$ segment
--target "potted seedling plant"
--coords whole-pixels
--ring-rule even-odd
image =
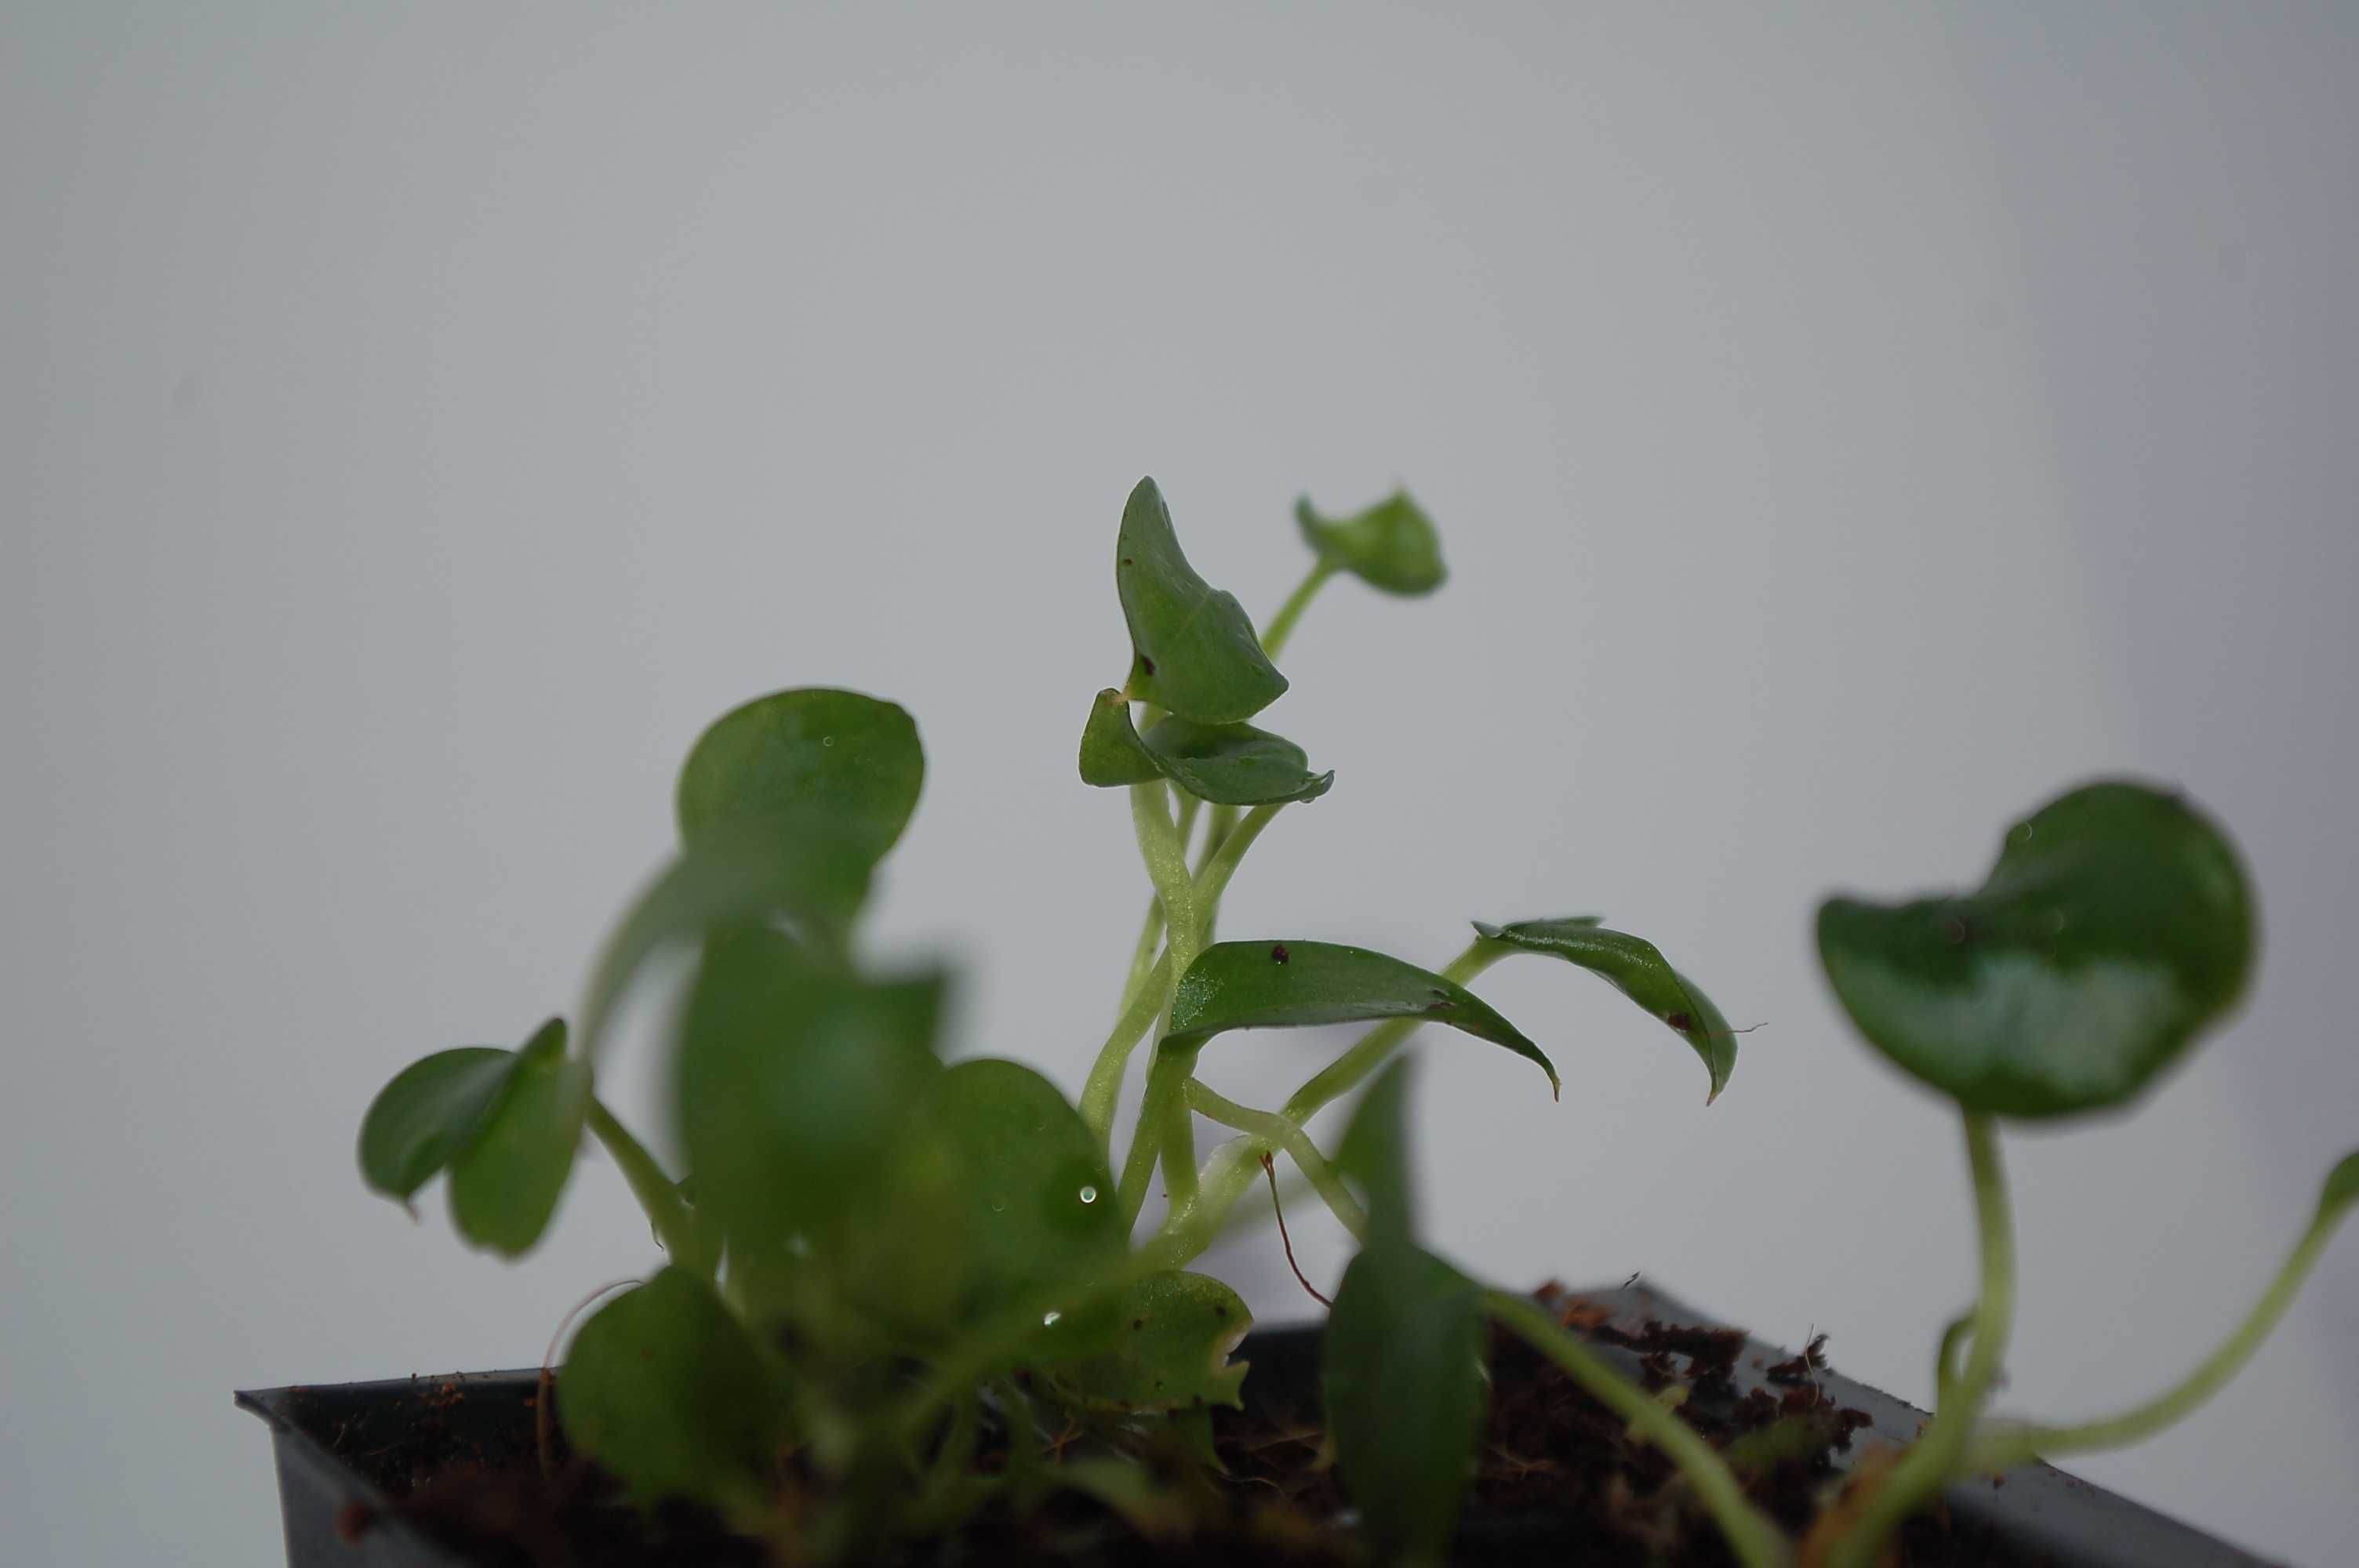
[[[1016,1061],[940,1058],[949,974],[878,963],[860,938],[872,883],[919,802],[926,762],[910,715],[874,697],[815,687],[775,692],[723,715],[690,747],[675,791],[679,849],[618,920],[571,1023],[551,1018],[515,1046],[440,1050],[397,1074],[364,1114],[358,1159],[368,1186],[406,1206],[439,1176],[463,1240],[511,1259],[539,1242],[585,1141],[618,1164],[663,1256],[645,1277],[594,1294],[548,1368],[241,1395],[275,1425],[292,1563],[1065,1562],[1594,1560],[1860,1567],[1892,1561],[2231,1562],[2228,1549],[2032,1462],[2132,1442],[2186,1414],[2251,1356],[2359,1195],[2359,1155],[2335,1167],[2310,1227],[2246,1322],[2187,1379],[2123,1416],[2064,1427],[1988,1419],[2007,1345],[2015,1273],[1997,1126],[2122,1108],[2234,1006],[2252,969],[2256,917],[2242,865],[2220,829],[2179,796],[2126,781],[2074,789],[2014,827],[1986,882],[1971,893],[1886,905],[1836,898],[1820,911],[1819,946],[1834,992],[1872,1047],[1959,1106],[1980,1228],[1980,1298],[1940,1338],[1938,1408],[1930,1419],[1829,1372],[1816,1343],[1788,1357],[1646,1291],[1513,1291],[1467,1276],[1420,1238],[1405,1130],[1411,1034],[1430,1025],[1522,1058],[1553,1096],[1560,1077],[1540,1044],[1468,989],[1494,963],[1539,957],[1604,979],[1701,1063],[1709,1102],[1729,1085],[1740,1043],[1718,1006],[1649,942],[1583,916],[1485,923],[1439,968],[1304,934],[1223,934],[1223,903],[1247,854],[1279,816],[1332,787],[1298,745],[1251,722],[1288,687],[1276,662],[1313,596],[1337,576],[1412,598],[1444,579],[1433,525],[1406,493],[1337,520],[1299,507],[1310,575],[1263,630],[1192,569],[1151,480],[1123,508],[1114,574],[1131,643],[1125,678],[1088,699],[1078,773],[1127,806],[1151,892],[1106,1036],[1076,1100]],[[1191,1266],[1223,1235],[1285,1215],[1318,1205],[1359,1244],[1321,1326],[1256,1333],[1235,1291]],[[668,1169],[599,1097],[616,1008],[658,953],[691,953],[695,969],[664,1026],[666,1108],[685,1169]],[[1275,1108],[1232,1102],[1197,1072],[1236,1033],[1342,1023],[1368,1028]],[[1128,1130],[1117,1115],[1134,1064],[1144,1097]],[[1357,1096],[1339,1138],[1318,1119]]]

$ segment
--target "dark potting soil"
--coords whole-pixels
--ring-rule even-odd
[[[569,1452],[556,1431],[546,1475],[531,1414],[501,1424],[453,1418],[470,1393],[463,1380],[420,1381],[412,1399],[317,1434],[416,1526],[489,1568],[759,1568],[772,1561],[765,1544],[734,1534],[707,1509],[676,1502],[648,1512],[622,1503],[613,1479]],[[1455,1561],[1472,1565],[1535,1563],[1718,1568],[1734,1561],[1665,1458],[1520,1340],[1495,1329],[1489,1348],[1492,1392]],[[911,1567],[1149,1563],[1176,1567],[1374,1563],[1368,1541],[1332,1521],[1351,1508],[1325,1456],[1314,1374],[1257,1365],[1247,1384],[1248,1410],[1213,1411],[1215,1446],[1227,1473],[1201,1490],[1187,1530],[1145,1537],[1112,1511],[1071,1491],[1022,1518],[997,1508],[968,1521],[956,1540],[909,1547],[893,1560]],[[1647,1386],[1680,1400],[1680,1415],[1729,1456],[1754,1499],[1798,1536],[1840,1482],[1834,1462],[1870,1418],[1835,1404],[1819,1386],[1819,1343],[1788,1362],[1758,1368],[1743,1393],[1733,1375],[1748,1345],[1741,1331],[1623,1319],[1551,1285],[1536,1293],[1569,1326],[1621,1353]],[[1903,1534],[1901,1562],[1912,1568],[1979,1568],[2027,1562],[2020,1550],[1980,1539],[1937,1510],[1913,1521]],[[339,1531],[355,1541],[380,1522],[357,1504],[338,1519]],[[995,1465],[987,1444],[977,1464]]]

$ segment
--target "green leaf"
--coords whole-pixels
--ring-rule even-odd
[[[764,928],[739,928],[709,938],[682,1019],[676,1077],[678,1123],[689,1165],[696,1173],[698,1206],[733,1237],[777,1242],[800,1234],[816,1243],[835,1231],[854,1196],[899,1137],[927,1081],[940,1070],[934,1045],[946,980],[939,974],[875,983],[816,962],[783,935]]]
[[[2341,1161],[2331,1172],[2324,1184],[2320,1205],[2321,1216],[2331,1218],[2359,1204],[2359,1151],[2354,1151]]]
[[[1406,1125],[1410,1064],[1405,1057],[1386,1067],[1363,1098],[1338,1149],[1337,1162],[1368,1194],[1369,1238],[1344,1274],[1328,1323],[1322,1356],[1325,1407],[1338,1466],[1346,1488],[1375,1531],[1409,1556],[1439,1561],[1447,1545],[1471,1468],[1484,1410],[1481,1357],[1485,1322],[1480,1287],[1415,1244]]]
[[[915,723],[901,707],[860,694],[826,688],[800,688],[767,695],[734,708],[707,728],[690,751],[677,782],[676,805],[683,840],[693,845],[718,826],[750,821],[770,824],[775,829],[826,831],[853,856],[872,865],[892,849],[914,810],[923,784],[924,757]]]
[[[1212,589],[1192,569],[1180,549],[1162,495],[1151,478],[1140,481],[1126,503],[1118,537],[1115,580],[1135,650],[1128,694],[1181,717],[1209,725],[1249,719],[1286,691],[1288,683],[1264,654],[1250,620],[1234,595]]]
[[[558,1405],[568,1441],[621,1480],[633,1501],[688,1498],[719,1507],[743,1528],[759,1522],[768,1493],[771,1464],[787,1437],[787,1390],[782,1373],[705,1281],[679,1268],[666,1268],[647,1284],[613,1299],[585,1324],[572,1342],[557,1386]]]
[[[1498,926],[1474,923],[1482,937],[1534,952],[1552,955],[1600,976],[1634,1002],[1681,1036],[1705,1064],[1710,1080],[1707,1105],[1716,1098],[1731,1076],[1737,1054],[1737,1038],[1710,998],[1673,968],[1651,942],[1602,926],[1593,916],[1527,921]]]
[[[476,1138],[519,1060],[514,1052],[502,1048],[465,1047],[429,1054],[400,1072],[375,1097],[364,1118],[358,1143],[358,1160],[364,1182],[372,1189],[404,1204]]]
[[[1225,1284],[1208,1276],[1174,1270],[1148,1275],[1130,1287],[1120,1300],[1111,1352],[1073,1365],[1060,1373],[1058,1381],[1072,1401],[1093,1408],[1122,1411],[1163,1411],[1224,1404],[1242,1409],[1241,1390],[1248,1366],[1228,1360],[1251,1325],[1252,1318],[1242,1299]]]
[[[1328,1321],[1324,1347],[1324,1398],[1328,1422],[1343,1484],[1374,1530],[1414,1557],[1439,1562],[1449,1541],[1471,1471],[1485,1406],[1482,1357],[1484,1324],[1481,1288],[1437,1258],[1417,1248],[1371,1243],[1346,1270]]]
[[[1295,514],[1305,537],[1321,559],[1355,575],[1381,591],[1404,596],[1420,596],[1433,591],[1446,578],[1436,532],[1430,520],[1404,490],[1350,518],[1322,520],[1306,496],[1298,502]]]
[[[921,1133],[949,1153],[963,1180],[965,1217],[988,1278],[993,1305],[1057,1284],[1101,1256],[1113,1257],[1124,1250],[1125,1233],[1108,1173],[1087,1126],[1053,1084],[1034,1070],[1010,1061],[986,1058],[963,1060],[947,1068],[931,1082],[916,1115]]]
[[[1216,1034],[1230,1030],[1305,1026],[1413,1017],[1442,1023],[1506,1047],[1542,1067],[1555,1091],[1559,1079],[1549,1057],[1503,1017],[1455,981],[1394,958],[1356,947],[1313,942],[1223,942],[1207,947],[1178,983],[1162,1050],[1195,1050]]]
[[[1984,886],[1969,893],[1887,904],[1832,898],[1818,913],[1819,952],[1838,999],[1868,1042],[1897,1065],[1974,1111],[2030,1119],[2114,1108],[2130,1100],[2234,1005],[2243,991],[2256,952],[2256,914],[2238,856],[2221,830],[2183,798],[2133,783],[2106,782],[2074,789],[2013,827]]]
[[[591,1095],[591,1077],[587,1062],[567,1053],[564,1022],[552,1018],[522,1047],[494,1106],[470,1141],[456,1152],[450,1165],[449,1198],[456,1228],[473,1244],[513,1258],[529,1250],[544,1231],[566,1184],[581,1140]]]
[[[832,946],[865,895],[869,867],[859,849],[828,834],[780,829],[776,824],[746,820],[707,827],[640,895],[610,936],[594,968],[582,1011],[584,1054],[595,1057],[620,998],[644,962],[665,946],[701,940],[712,930],[784,919]]]
[[[1083,783],[1108,787],[1167,777],[1201,799],[1218,805],[1250,806],[1315,799],[1328,791],[1333,773],[1310,773],[1303,750],[1282,738],[1243,723],[1208,725],[1174,718],[1158,722],[1142,740],[1132,723],[1129,702],[1111,687],[1096,697],[1082,739],[1080,762]]]

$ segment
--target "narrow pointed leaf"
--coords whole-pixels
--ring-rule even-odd
[[[1176,989],[1164,1050],[1194,1050],[1215,1034],[1233,1030],[1305,1026],[1407,1018],[1441,1023],[1504,1046],[1542,1067],[1555,1090],[1559,1076],[1546,1054],[1495,1011],[1463,988],[1439,975],[1375,952],[1336,944],[1299,942],[1223,942],[1208,947],[1190,966]]]
[[[1333,773],[1311,773],[1303,750],[1280,737],[1243,723],[1207,725],[1174,718],[1158,722],[1143,738],[1135,730],[1126,699],[1111,688],[1099,694],[1085,729],[1081,755],[1081,773],[1085,784],[1111,787],[1165,776],[1196,797],[1216,805],[1249,806],[1312,800],[1328,792]]]
[[[940,1070],[934,1046],[946,982],[939,973],[877,983],[814,961],[778,932],[750,927],[709,938],[682,1020],[675,1083],[679,1134],[697,1183],[698,1206],[732,1236],[758,1241],[803,1235],[816,1242],[835,1235],[860,1188],[900,1136],[928,1080]]]
[[[853,857],[873,864],[891,849],[915,809],[923,783],[924,758],[916,726],[907,712],[895,704],[850,691],[799,687],[754,699],[723,715],[701,734],[683,764],[676,788],[677,812],[684,841],[693,845],[717,827],[750,821],[770,825],[774,830],[826,832]]]
[[[471,1143],[488,1119],[519,1059],[515,1052],[496,1047],[467,1047],[435,1053],[419,1060],[391,1079],[374,1099],[364,1119],[358,1143],[358,1160],[364,1181],[371,1189],[405,1203]]]
[[[1435,590],[1446,577],[1434,524],[1404,490],[1346,519],[1330,520],[1320,517],[1306,496],[1297,503],[1296,517],[1307,541],[1321,557],[1383,591],[1400,596],[1420,596]]]
[[[577,1333],[557,1383],[558,1409],[568,1442],[621,1480],[630,1499],[646,1504],[681,1497],[714,1505],[745,1526],[759,1520],[767,1496],[772,1462],[787,1438],[785,1376],[705,1281],[679,1268],[667,1268],[647,1283],[609,1301]]]
[[[1367,1193],[1370,1224],[1368,1238],[1343,1278],[1326,1329],[1323,1370],[1325,1408],[1339,1469],[1347,1490],[1376,1533],[1408,1557],[1438,1561],[1449,1539],[1472,1465],[1484,1407],[1481,1357],[1484,1320],[1479,1287],[1416,1244],[1406,1106],[1412,1065],[1404,1057],[1388,1066],[1364,1094],[1338,1148],[1337,1163]]]
[[[1261,649],[1250,619],[1234,596],[1213,589],[1193,570],[1180,549],[1163,497],[1152,479],[1143,479],[1129,497],[1119,531],[1116,561],[1117,589],[1135,649],[1128,695],[1201,723],[1226,723],[1248,719],[1283,694],[1288,685]]]
[[[449,1193],[455,1227],[473,1244],[513,1258],[529,1250],[544,1231],[566,1184],[581,1140],[592,1083],[587,1062],[566,1052],[566,1025],[553,1018],[517,1053],[513,1070],[482,1127],[450,1163]]]
[[[1328,1320],[1324,1346],[1324,1401],[1343,1485],[1374,1531],[1411,1558],[1439,1562],[1448,1543],[1471,1473],[1484,1411],[1483,1350],[1484,1322],[1481,1288],[1440,1260],[1416,1247],[1371,1244],[1347,1268]]]
[[[2234,1006],[2247,980],[2256,947],[2256,912],[2238,855],[2222,830],[2183,798],[2135,783],[2107,781],[2071,791],[2013,827],[1984,886],[1969,893],[1884,904],[1837,897],[1818,914],[1819,953],[1838,999],[1870,1044],[1904,1070],[1978,1112],[2033,1119],[2108,1108],[2128,1102]]]
[[[601,1047],[614,1010],[643,963],[664,946],[700,941],[712,930],[777,920],[793,921],[808,934],[835,942],[865,895],[869,867],[859,848],[823,833],[779,829],[775,824],[741,819],[707,827],[638,897],[612,935],[593,968],[581,1019],[584,1054],[593,1056]]]
[[[1737,1038],[1711,998],[1673,968],[1651,942],[1601,925],[1593,916],[1528,921],[1496,926],[1475,923],[1481,936],[1528,951],[1551,955],[1600,976],[1684,1039],[1706,1065],[1710,1082],[1707,1104],[1717,1098],[1730,1078],[1737,1055]]]
[[[1236,1292],[1210,1276],[1174,1270],[1149,1275],[1130,1287],[1119,1301],[1110,1352],[1075,1364],[1059,1374],[1060,1386],[1075,1402],[1093,1408],[1126,1412],[1198,1408],[1217,1403],[1241,1408],[1241,1390],[1247,1365],[1228,1359],[1250,1327],[1252,1317]]]

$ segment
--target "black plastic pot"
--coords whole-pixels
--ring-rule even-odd
[[[270,1424],[277,1457],[289,1568],[479,1568],[407,1524],[376,1487],[332,1453],[332,1445],[359,1452],[398,1443],[420,1397],[430,1398],[448,1434],[484,1447],[486,1459],[530,1463],[537,1370],[243,1391],[235,1400]],[[1999,1485],[1982,1479],[1952,1488],[1947,1498],[1953,1521],[2027,1563],[2049,1563],[2062,1568],[2250,1568],[2261,1560],[2160,1514],[2042,1464],[2012,1470]],[[1245,1397],[1303,1411],[1316,1406],[1321,1335],[1316,1325],[1262,1330],[1248,1336],[1240,1354],[1253,1364]],[[1498,1564],[1566,1561],[1567,1530],[1545,1516],[1470,1520],[1462,1532],[1461,1556]],[[1854,1437],[1853,1453],[1913,1437],[1926,1413],[1875,1390],[1827,1371],[1819,1380],[1835,1402],[1868,1413],[1874,1424]],[[1659,1292],[1643,1287],[1582,1292],[1631,1328],[1648,1316],[1695,1325],[1712,1322]],[[1784,1361],[1791,1353],[1754,1340],[1736,1368],[1740,1393],[1761,1382],[1754,1363]]]

